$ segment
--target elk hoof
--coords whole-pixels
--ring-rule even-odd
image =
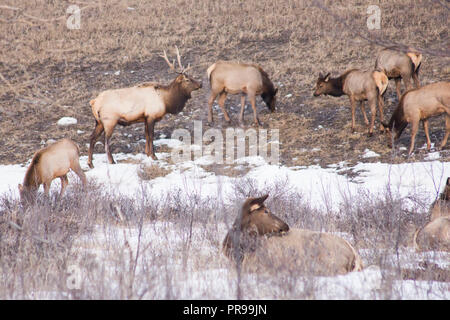
[[[89,168],[91,169],[95,168],[94,167],[92,163],[88,163]]]
[[[158,160],[158,158],[153,154],[151,154],[150,157],[154,160]]]
[[[368,137],[372,137],[373,136],[373,132],[368,132]]]

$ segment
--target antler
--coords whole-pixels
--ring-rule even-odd
[[[176,71],[174,65],[174,60],[173,63],[170,63],[170,62],[168,58],[165,50],[163,51],[164,53],[164,55],[160,55],[160,57],[164,58],[167,63],[169,66],[171,70]]]
[[[180,68],[180,71],[176,71],[175,66],[174,67],[175,59],[171,64],[168,58],[165,49],[164,51],[164,55],[160,55],[160,57],[164,58],[168,65],[169,65],[170,69],[178,73],[182,74],[184,73],[191,68],[189,63],[187,68],[184,68],[181,62],[181,58],[178,47],[176,46],[175,45],[176,51],[178,64]]]

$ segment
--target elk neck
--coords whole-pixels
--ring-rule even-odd
[[[186,92],[182,86],[174,80],[169,86],[159,89],[162,91],[162,95],[166,109],[166,112],[172,114],[176,114],[182,111],[187,101],[191,96],[189,92]]]

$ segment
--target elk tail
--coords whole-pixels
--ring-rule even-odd
[[[411,60],[414,66],[414,70],[412,71],[416,71],[420,64],[421,64],[422,58],[422,54],[419,53],[409,52],[407,54]]]
[[[372,75],[373,78],[379,91],[379,94],[382,95],[385,91],[388,85],[388,78],[384,72],[380,71],[374,71]]]
[[[216,63],[212,64],[209,68],[208,66],[207,73],[208,76],[208,80],[211,84],[211,74],[214,69],[215,69],[216,65]]]

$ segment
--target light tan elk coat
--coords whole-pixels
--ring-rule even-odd
[[[109,164],[115,163],[110,150],[109,142],[114,129],[117,124],[125,126],[144,121],[146,141],[145,153],[155,159],[153,140],[155,123],[161,120],[166,113],[177,114],[182,111],[186,103],[191,97],[192,92],[201,88],[202,84],[186,74],[187,69],[182,67],[178,48],[177,51],[178,62],[180,66],[181,70],[176,78],[168,85],[164,85],[152,82],[144,83],[133,87],[127,88],[108,90],[101,92],[98,97],[90,101],[91,108],[96,122],[95,128],[91,136],[90,145],[88,155],[88,165],[93,169],[93,150],[96,141],[103,132],[105,132],[105,151],[108,157]],[[174,65],[170,63],[165,52],[163,57],[171,69],[175,71]]]
[[[369,127],[369,135],[373,135],[373,130],[376,114],[376,109],[377,103],[380,114],[380,122],[384,121],[383,106],[384,106],[383,95],[386,89],[388,83],[388,79],[384,73],[376,71],[362,71],[357,69],[353,69],[347,71],[338,78],[330,78],[330,74],[323,76],[320,74],[315,87],[314,96],[319,96],[322,94],[338,97],[344,95],[349,96],[352,114],[352,133],[355,129],[355,120],[356,102],[359,102],[364,118],[365,122]],[[371,111],[371,121],[369,125],[364,106],[365,100],[367,100]],[[383,130],[383,128],[380,123],[380,130]]]
[[[406,89],[409,90],[413,88],[410,80],[413,79],[416,87],[420,87],[418,75],[422,61],[422,54],[412,51],[406,53],[389,48],[387,48],[380,51],[377,57],[375,65],[375,69],[384,72],[389,79],[394,79],[395,81],[398,100],[401,96],[401,80],[403,79]]]
[[[444,190],[436,201],[432,204],[430,220],[426,225],[418,229],[414,235],[414,245],[417,251],[426,251],[437,250],[450,252],[450,178],[447,178],[447,182]]]
[[[268,75],[260,66],[253,64],[248,64],[225,61],[218,61],[212,65],[207,69],[207,73],[210,84],[211,92],[208,102],[208,122],[213,123],[212,105],[218,94],[219,96],[218,103],[224,115],[226,121],[229,122],[230,118],[224,106],[227,94],[241,94],[241,108],[239,120],[242,124],[244,119],[245,99],[246,95],[248,96],[254,113],[254,124],[259,125],[260,123],[257,113],[256,106],[256,96],[260,95],[271,112],[275,111],[277,87],[275,88]]]
[[[223,244],[223,249],[226,256],[236,262],[241,263],[244,270],[251,271],[260,271],[277,272],[281,270],[291,270],[301,274],[328,275],[344,274],[348,272],[362,270],[362,262],[355,250],[346,240],[331,234],[301,229],[290,229],[288,225],[270,212],[263,202],[267,199],[268,195],[258,198],[250,198],[245,201],[239,214],[232,228],[225,237]]]
[[[388,124],[383,123],[386,129],[388,145],[392,146],[391,130],[395,131],[395,140],[398,140],[406,126],[411,122],[411,140],[408,154],[411,155],[414,149],[415,137],[418,131],[420,121],[423,122],[427,143],[427,150],[430,151],[431,147],[431,141],[429,136],[428,123],[428,118],[445,114],[446,132],[440,146],[442,148],[446,145],[448,137],[450,133],[450,82],[438,82],[405,92],[402,96],[397,107],[392,115]]]
[[[35,196],[40,185],[44,184],[44,193],[48,196],[51,184],[54,179],[60,178],[61,182],[61,187],[60,196],[62,196],[68,183],[67,174],[71,168],[78,176],[85,187],[86,183],[86,177],[79,164],[79,149],[75,142],[66,138],[58,141],[40,150],[35,153],[25,175],[23,183],[19,185],[20,196],[22,200],[31,200]]]

